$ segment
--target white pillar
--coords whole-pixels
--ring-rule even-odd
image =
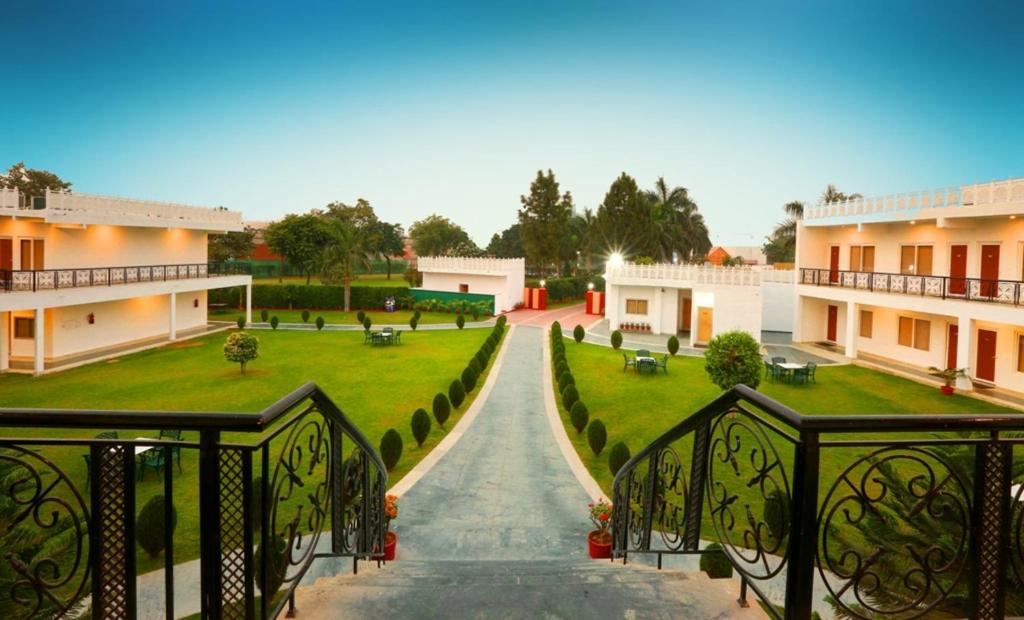
[[[655,335],[663,334],[661,329],[662,323],[663,289],[659,288],[655,289],[654,301],[653,302],[654,306],[653,310],[650,314],[650,319],[651,333]]]
[[[971,375],[973,370],[974,364],[970,357],[971,346],[974,335],[974,331],[971,319],[967,316],[958,317],[957,348],[957,364],[958,368],[965,368],[967,375]],[[971,390],[973,386],[969,376],[957,378],[955,388],[963,390]]]
[[[9,348],[8,350],[10,314],[9,312],[0,312],[0,373],[9,370]]]
[[[249,325],[252,323],[252,287],[250,283],[246,287],[246,324]]]
[[[690,347],[693,348],[697,346],[697,341],[699,330],[699,308],[697,303],[696,292],[695,290],[691,289],[691,310],[690,333]]]
[[[35,350],[34,359],[34,375],[42,375],[45,369],[44,363],[45,339],[45,311],[42,307],[35,310],[34,333],[34,346]]]
[[[171,292],[169,295],[169,341],[176,341],[176,309],[177,301],[175,292]]]
[[[856,303],[850,300],[846,305],[845,344],[845,350],[844,355],[848,358],[856,358],[857,354],[857,340],[859,333],[859,311]]]
[[[804,297],[794,292],[795,298],[793,308],[793,327],[791,335],[791,340],[794,342],[801,342],[804,340],[803,333],[803,327],[802,323],[803,317],[803,312]],[[794,291],[796,287],[794,286]]]

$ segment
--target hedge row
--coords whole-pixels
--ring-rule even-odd
[[[297,284],[253,284],[252,289],[252,303],[254,307],[279,308],[310,308],[335,310],[344,308],[344,286],[320,286]],[[413,300],[407,287],[356,287],[351,287],[350,307],[358,309],[383,309],[387,298],[394,297],[399,308],[407,309],[412,306]],[[210,290],[208,294],[209,303],[222,303],[234,307],[244,300],[244,289],[240,287]]]
[[[591,277],[581,275],[573,277],[545,279],[545,287],[547,291],[548,300],[554,302],[572,299],[580,299],[584,297],[588,289],[588,284],[594,283],[594,290],[601,291],[605,290],[605,282],[602,276],[598,275]],[[539,280],[528,280],[527,287],[539,287]]]

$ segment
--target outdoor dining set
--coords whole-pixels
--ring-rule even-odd
[[[158,473],[170,464],[176,464],[178,471],[182,473],[181,460],[181,447],[176,445],[170,447],[170,461],[168,461],[167,451],[163,446],[135,443],[133,448],[136,459],[136,469],[139,482],[143,481],[147,468]],[[178,430],[161,430],[157,439],[142,437],[134,438],[139,442],[156,442],[168,440],[178,442],[182,440],[182,432]],[[94,437],[103,440],[119,440],[118,431],[104,431]],[[91,452],[82,455],[86,465],[87,472],[91,472],[92,464]],[[86,487],[88,487],[91,477],[91,473],[86,479]]]
[[[374,346],[401,344],[401,330],[395,330],[390,327],[385,327],[379,331],[364,331],[364,344],[370,344]]]
[[[766,360],[764,361],[766,377],[773,381],[778,381],[803,384],[816,381],[815,375],[817,364],[813,362],[799,363],[787,362],[786,357],[772,357],[770,361]]]
[[[636,373],[641,374],[648,372],[654,375],[659,368],[667,375],[667,367],[668,355],[663,355],[660,360],[654,357],[649,350],[645,350],[641,349],[636,351],[635,356],[631,358],[626,354],[623,354],[624,362],[623,371],[633,368]]]

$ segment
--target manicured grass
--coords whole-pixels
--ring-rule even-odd
[[[404,333],[402,346],[366,347],[361,332],[313,332],[259,331],[260,358],[250,363],[245,375],[223,358],[222,347],[226,334],[221,333],[37,378],[20,375],[0,375],[0,393],[4,407],[22,407],[250,412],[259,411],[307,381],[315,381],[376,446],[386,429],[395,428],[403,436],[403,456],[388,478],[393,485],[447,434],[434,423],[425,445],[417,449],[410,427],[411,414],[419,406],[429,410],[434,394],[446,391],[492,331],[486,329]],[[174,472],[175,502],[178,510],[175,561],[184,561],[198,556],[198,456],[195,450],[182,450],[182,473]],[[84,491],[86,468],[82,456],[87,450],[79,446],[42,448]],[[101,430],[1,429],[0,435],[8,437],[91,437]],[[145,480],[137,485],[137,511],[153,496],[162,492],[162,477],[149,471]],[[464,404],[453,412],[445,427],[452,428],[478,393],[486,374]],[[162,559],[151,559],[139,552],[139,572],[161,567]],[[118,429],[122,438],[155,437],[157,433]],[[258,439],[253,434],[225,434],[225,440],[251,443]],[[197,433],[185,433],[185,440],[196,441]]]
[[[357,279],[352,282],[352,286],[373,287],[409,287],[408,283],[400,272],[393,272],[390,280],[386,278],[386,274],[362,274]],[[281,279],[275,277],[269,278],[254,278],[254,284],[306,284],[306,278],[303,276],[287,276]],[[313,276],[310,280],[309,284],[318,286],[323,284],[319,277]]]
[[[371,318],[374,326],[381,325],[397,325],[408,326],[410,318],[415,314],[413,310],[397,310],[391,314],[383,311],[372,310],[364,313]],[[320,310],[310,309],[310,316],[309,323],[314,324],[317,316],[322,316],[327,324],[347,324],[354,325],[358,324],[357,317],[358,311]],[[457,314],[452,313],[422,311],[418,324],[455,324]],[[302,310],[274,309],[267,309],[270,317],[277,316],[282,323],[302,323],[301,314]],[[234,321],[240,316],[244,316],[244,311],[235,309],[218,309],[209,311],[208,315],[211,320],[221,320]],[[253,308],[253,321],[260,321],[260,309]],[[467,315],[466,319],[468,323],[473,320],[471,315]],[[480,320],[488,318],[481,315]]]

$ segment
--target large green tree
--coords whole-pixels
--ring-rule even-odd
[[[402,226],[396,223],[378,222],[373,230],[370,251],[386,261],[387,269],[387,279],[391,280],[392,272],[392,258],[404,254],[404,232]]]
[[[344,287],[344,311],[350,311],[351,284],[360,268],[368,267],[369,252],[365,232],[349,219],[327,216],[325,222],[329,235],[329,239],[323,248],[320,258],[321,278],[325,284],[334,284],[341,283]]]
[[[269,248],[282,257],[305,275],[307,284],[309,284],[313,273],[320,269],[324,247],[332,240],[332,232],[328,226],[326,218],[317,213],[299,215],[290,214],[281,220],[270,224],[264,232],[264,237]]]
[[[34,197],[44,196],[47,189],[54,191],[70,190],[73,183],[65,181],[55,174],[49,171],[27,168],[22,161],[11,166],[6,173],[0,174],[0,187],[17,189],[27,201]]]
[[[499,233],[495,233],[492,237],[485,251],[489,255],[501,258],[521,258],[525,256],[525,251],[521,236],[521,226],[518,222]]]
[[[478,255],[480,251],[463,228],[446,218],[439,215],[434,214],[412,224],[409,230],[417,256],[466,255]]]
[[[553,172],[549,169],[545,175],[543,171],[538,171],[535,180],[531,183],[529,195],[520,196],[522,207],[519,211],[519,224],[527,261],[538,268],[542,275],[551,266],[560,276],[562,259],[566,256],[569,247],[565,233],[572,213],[572,198],[569,192],[561,193]]]
[[[215,262],[221,262],[231,260],[245,260],[251,257],[255,248],[254,240],[257,232],[254,228],[246,227],[243,231],[233,232],[222,234],[210,235],[208,241],[208,260]]]
[[[380,221],[371,204],[365,199],[359,198],[354,205],[334,201],[326,207],[325,217],[341,220],[358,232],[361,246],[367,255],[385,260],[387,265],[387,278],[390,279],[392,274],[391,261],[393,257],[401,255],[404,250],[404,232],[401,225]]]

